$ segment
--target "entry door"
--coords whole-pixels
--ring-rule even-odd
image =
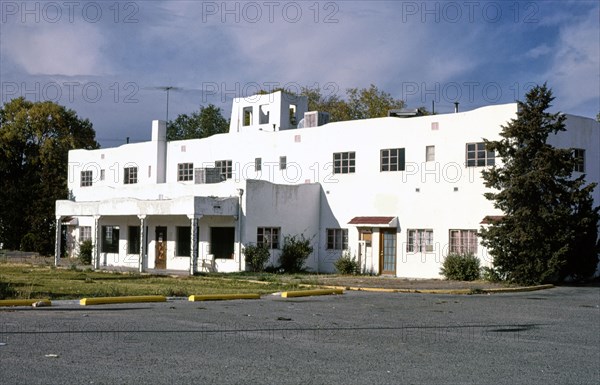
[[[396,229],[381,229],[380,234],[380,248],[379,252],[380,260],[380,274],[389,274],[396,275]]]
[[[358,257],[358,261],[362,272],[366,273],[371,272],[374,270],[372,255],[372,229],[359,229],[359,236]]]
[[[156,227],[155,242],[155,269],[166,269],[167,244],[167,227]]]

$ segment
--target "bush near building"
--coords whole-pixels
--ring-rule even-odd
[[[452,253],[447,256],[443,263],[440,273],[448,279],[451,280],[468,281],[472,281],[480,278],[480,260],[472,254],[460,254]]]

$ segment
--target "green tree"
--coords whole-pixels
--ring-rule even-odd
[[[342,99],[336,94],[323,95],[323,91],[319,88],[302,88],[301,95],[308,97],[308,111],[322,111],[330,113],[330,121],[334,122],[350,120],[350,110],[346,101]]]
[[[585,185],[584,175],[573,177],[574,160],[572,150],[555,148],[547,143],[548,136],[565,130],[565,116],[559,113],[553,114],[546,112],[553,99],[551,90],[545,85],[533,87],[526,97],[526,102],[518,102],[517,117],[502,128],[499,141],[486,141],[487,150],[496,151],[504,163],[482,172],[486,186],[497,190],[485,194],[486,198],[494,202],[494,206],[504,212],[503,218],[490,226],[481,230],[482,242],[489,250],[494,259],[494,265],[497,271],[511,281],[527,284],[558,280],[567,276],[588,277],[594,273],[598,260],[597,226],[599,219],[599,207],[593,208],[591,194],[596,184]]]
[[[3,105],[0,111],[0,239],[6,248],[19,249],[22,245],[32,251],[48,254],[53,253],[55,238],[55,200],[68,198],[67,180],[68,170],[68,151],[77,148],[93,149],[100,147],[95,139],[95,133],[89,120],[81,120],[75,112],[52,102],[32,102],[18,97]]]
[[[387,116],[388,110],[393,109],[403,108],[405,104],[404,101],[394,98],[388,93],[379,90],[375,85],[371,84],[369,88],[357,89],[359,88],[350,88],[346,90],[346,100],[335,94],[324,95],[320,88],[313,89],[307,88],[302,89],[301,94],[308,97],[308,107],[310,111],[324,111],[329,113],[331,122],[382,117]]]
[[[167,127],[167,141],[191,139],[204,138],[217,134],[228,132],[229,125],[226,119],[222,116],[220,108],[210,104],[206,107],[201,106],[199,111],[194,112],[190,115],[185,114],[181,114],[173,121],[169,121]]]
[[[379,90],[375,85],[371,84],[368,89],[364,88],[362,89],[352,88],[347,90],[348,104],[350,111],[350,115],[351,119],[364,119],[382,117],[387,116],[389,110],[403,108],[405,104],[404,101],[395,99],[388,93]]]

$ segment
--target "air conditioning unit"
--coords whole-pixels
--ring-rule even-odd
[[[330,117],[329,113],[320,111],[312,111],[304,113],[304,127],[315,127],[323,125],[329,123]]]
[[[434,250],[434,246],[432,245],[426,245],[425,250],[427,252],[433,252]]]
[[[221,176],[220,169],[216,168],[194,168],[194,178],[195,184],[205,184],[220,183],[222,180]]]

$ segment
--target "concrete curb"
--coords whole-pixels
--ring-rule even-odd
[[[51,305],[51,301],[46,299],[27,299],[25,300],[17,299],[15,300],[0,300],[0,307],[15,306],[31,306],[36,303],[41,302],[45,304],[45,306],[49,306]]]
[[[130,303],[158,302],[166,302],[166,296],[124,296],[122,297],[104,297],[88,298],[84,298],[80,300],[80,305],[84,306],[89,305],[109,304]]]
[[[379,292],[390,293],[411,293],[434,294],[458,294],[462,295],[469,294],[481,294],[506,293],[527,292],[554,288],[555,286],[551,284],[544,285],[539,285],[523,287],[505,288],[501,288],[481,289],[477,288],[467,289],[398,289],[380,288],[358,287],[326,286],[319,286],[321,287],[331,289],[342,289],[354,291]]]
[[[261,298],[260,294],[216,294],[212,295],[193,295],[189,296],[188,300],[192,302],[199,301],[215,301],[224,300],[247,299],[259,299]]]
[[[339,294],[343,294],[344,289],[340,288],[331,288],[327,289],[317,289],[313,290],[293,291],[282,292],[280,297],[287,298],[296,297],[313,296],[326,295]]]

